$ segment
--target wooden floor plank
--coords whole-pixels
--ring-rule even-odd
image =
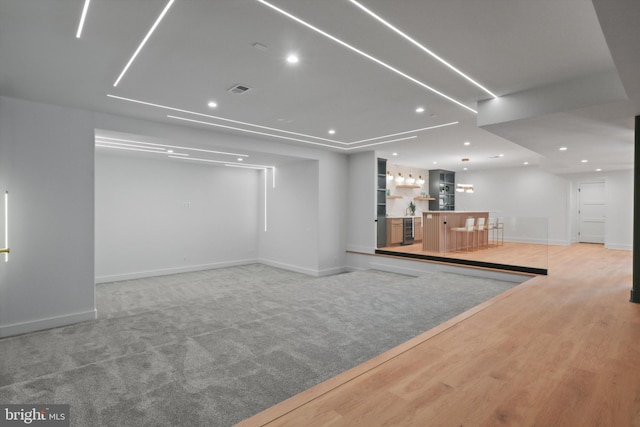
[[[535,277],[458,318],[420,336],[368,362],[241,423],[242,426],[412,426],[416,425],[445,426],[471,425],[476,426],[576,426],[591,425],[640,427],[640,305],[628,302],[631,285],[631,252],[604,249],[601,245],[575,244],[569,247],[555,248],[550,263],[550,275]]]
[[[465,260],[470,260],[488,263],[493,263],[538,268],[548,268],[549,261],[549,256],[556,250],[565,246],[509,242],[504,242],[504,245],[491,245],[487,247],[470,251],[460,251],[438,252],[426,251],[422,249],[422,244],[418,243],[410,245],[398,245],[379,248],[381,250],[393,252],[406,253]]]

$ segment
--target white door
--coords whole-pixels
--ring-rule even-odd
[[[592,183],[581,183],[578,187],[578,203],[579,209],[578,216],[579,220],[578,241],[588,243],[604,243],[605,225],[605,193],[604,182],[594,182]]]

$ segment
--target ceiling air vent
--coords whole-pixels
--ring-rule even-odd
[[[245,85],[237,84],[228,89],[229,92],[238,94],[242,94],[246,92],[251,89],[251,88]]]

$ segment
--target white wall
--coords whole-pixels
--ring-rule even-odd
[[[276,223],[272,224],[279,233],[273,231],[267,236],[260,236],[259,261],[314,275],[324,275],[344,271],[346,263],[346,215],[339,207],[347,204],[347,162],[346,155],[302,146],[268,141],[193,128],[96,113],[96,128],[161,138],[170,141],[179,141],[185,145],[205,146],[213,149],[233,146],[235,150],[246,150],[273,153],[291,158],[291,163],[279,166],[276,170],[276,193],[271,194],[272,189],[268,189],[269,218],[277,221],[281,218],[289,218],[287,230]],[[301,224],[309,230],[307,236],[313,236],[304,247],[299,247]],[[262,197],[257,202],[262,207]],[[264,181],[260,181],[261,192]]]
[[[348,168],[347,155],[326,151],[319,157],[318,170],[318,210],[319,216],[318,220],[319,246],[318,258],[319,262],[319,275],[326,275],[335,274],[346,271],[346,254],[348,222],[346,209],[348,198],[347,172]]]
[[[551,244],[567,245],[570,241],[570,222],[568,217],[570,201],[570,182],[566,179],[534,167],[524,167],[489,170],[474,172],[469,171],[456,174],[456,182],[474,184],[475,194],[456,193],[456,210],[478,210],[495,212],[497,216],[522,219],[519,223],[520,227],[516,233],[512,232],[506,226],[504,239],[518,241],[537,241],[533,236],[538,233],[541,218],[547,222],[548,235],[546,240]],[[540,243],[544,242],[544,236],[540,236]]]
[[[605,247],[612,249],[618,249],[633,250],[633,218],[634,170],[623,171],[613,172],[606,174],[606,205]]]
[[[319,219],[318,178],[318,161],[301,161],[278,167],[276,171],[276,185],[273,189],[271,179],[267,179],[267,227],[265,232],[264,225],[264,218],[260,218],[259,255],[261,262],[271,265],[313,275],[319,275],[319,232],[318,223]],[[261,206],[265,200],[261,199]]]
[[[578,241],[578,201],[577,189],[579,184],[590,182],[605,182],[605,201],[606,205],[605,222],[605,247],[612,249],[633,250],[633,210],[634,170],[623,170],[609,172],[566,175],[571,182],[571,202],[570,206],[571,232],[571,241]]]
[[[253,170],[187,163],[175,160],[146,158],[142,156],[107,153],[100,149],[96,151],[96,280],[100,282],[158,275],[248,263],[257,261],[257,245],[259,172]]]
[[[10,258],[7,264],[0,256],[0,337],[58,326],[95,318],[94,289],[94,165],[93,160],[94,146],[93,115],[87,112],[8,98],[0,97],[0,190],[10,191]]]
[[[377,159],[374,151],[355,153],[348,156],[348,176],[347,180],[349,197],[346,206],[348,217],[348,230],[347,234],[348,242],[347,246],[348,250],[370,253],[374,252],[377,244],[376,240],[377,226],[375,221],[376,216]]]

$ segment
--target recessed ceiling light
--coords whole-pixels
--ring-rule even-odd
[[[394,156],[397,156],[398,154],[399,153],[395,152],[391,154]]]
[[[504,154],[499,154],[498,157],[504,157]]]
[[[567,151],[568,148],[566,147],[560,147],[559,150],[562,151]]]
[[[418,138],[415,135],[407,137],[389,140],[353,147],[345,148],[296,138],[273,134],[252,130],[214,123],[205,121],[190,119],[185,117],[181,117],[168,114],[166,117],[172,119],[212,126],[244,132],[249,133],[263,135],[271,137],[301,142],[316,145],[329,147],[347,151],[364,148],[364,147],[384,144]]]
[[[464,167],[463,170],[465,170],[465,171],[469,169],[466,167]]]
[[[337,132],[333,129],[330,129],[328,132],[329,134],[333,135]]]
[[[583,159],[582,161],[581,159],[581,163],[586,163],[589,161],[587,159]]]
[[[415,111],[417,112],[415,113],[422,113],[426,110],[422,107],[417,107]]]
[[[596,172],[599,172],[603,170],[600,168],[595,169]]]
[[[349,142],[339,141],[290,131],[280,128],[274,128],[212,115],[173,107],[166,105],[158,104],[141,100],[123,97],[107,93],[107,97],[120,100],[183,113],[229,122],[290,134],[303,136],[306,138],[318,139],[337,144],[349,146],[375,140],[393,137],[395,136],[435,129],[459,124],[458,121],[447,123],[439,124],[423,128],[370,138],[362,140]],[[360,149],[366,147],[385,144],[417,138],[416,135],[388,140],[346,148],[293,138],[278,136],[271,134],[264,134],[269,136],[329,147],[336,148],[343,150],[351,150]],[[238,130],[244,132],[261,134],[259,132],[251,131],[247,129],[242,129],[205,122],[192,121],[195,123],[200,123],[212,126],[216,126]],[[284,123],[293,123],[290,119],[279,118],[278,121]],[[187,119],[173,116],[167,116],[171,118],[188,121]]]
[[[530,163],[527,161],[526,161],[522,164],[527,165]]]
[[[214,101],[210,101],[207,103],[208,107],[212,108],[216,108],[217,107],[217,103]]]
[[[437,161],[433,161],[434,166],[436,163],[437,165]]]
[[[463,143],[465,144],[463,145],[468,146],[472,144],[468,141],[467,141]]]
[[[295,64],[299,62],[299,60],[298,56],[294,54],[291,54],[287,56],[286,61],[291,64]]]
[[[238,160],[237,161],[241,162],[245,160],[241,157],[240,157],[236,159]]]
[[[345,47],[363,56],[397,74],[442,97],[476,114],[479,112],[461,102],[415,78],[380,60],[324,31],[280,8],[264,0],[256,0],[287,17]]]

